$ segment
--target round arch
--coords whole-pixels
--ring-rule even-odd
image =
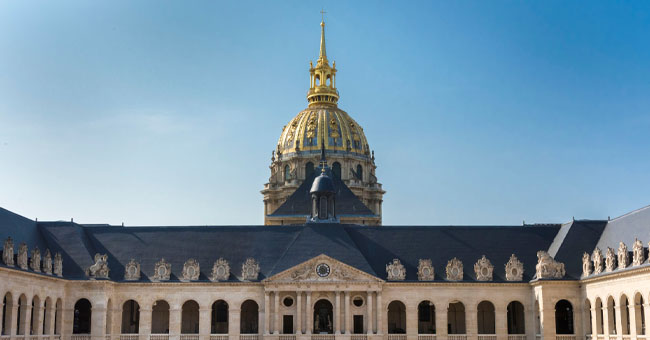
[[[132,300],[125,301],[122,305],[121,334],[135,334],[139,333],[140,307],[137,301],[130,299]]]
[[[636,321],[634,326],[636,329],[636,335],[647,335],[646,328],[645,320],[644,301],[642,294],[637,291],[634,296],[634,312]]]
[[[240,334],[258,334],[259,314],[259,306],[257,302],[253,300],[246,300],[241,304],[240,317]]]
[[[211,307],[211,334],[228,334],[228,319],[229,307],[227,302],[221,299],[214,302]]]
[[[314,303],[313,310],[313,321],[314,319],[313,332],[315,334],[323,334],[321,333],[333,334],[333,307],[331,302],[327,299],[320,299]]]
[[[73,313],[73,334],[90,334],[91,330],[92,306],[89,300],[85,298],[81,298],[75,303]]]
[[[3,310],[2,331],[2,335],[11,335],[11,327],[12,327],[11,323],[13,310],[13,306],[14,302],[12,292],[6,292],[3,298]]]
[[[496,334],[495,327],[495,308],[493,303],[489,301],[481,301],[477,307],[477,318],[478,334]]]
[[[591,301],[587,298],[584,303],[583,318],[585,326],[585,334],[592,334],[593,330],[592,329],[593,320],[591,310],[592,306],[591,305]]]
[[[608,324],[609,334],[612,335],[617,334],[616,323],[616,315],[615,311],[616,305],[615,299],[611,296],[610,295],[607,299],[607,303],[606,307],[608,319]]]
[[[619,299],[620,312],[621,322],[621,326],[622,328],[620,333],[624,335],[630,335],[630,328],[629,305],[629,300],[626,294],[622,294]]]
[[[168,302],[164,300],[156,300],[152,307],[152,325],[151,330],[152,334],[169,334],[169,313],[170,307]]]
[[[511,301],[507,306],[507,324],[508,334],[525,334],[525,316],[524,307],[522,303],[518,301]]]
[[[463,303],[459,301],[449,302],[447,315],[448,325],[448,334],[466,334],[465,308]]]
[[[189,300],[182,304],[182,309],[181,334],[199,334],[199,304],[193,300]]]
[[[574,334],[573,307],[571,303],[567,299],[563,299],[558,301],[555,305],[555,316],[556,334]]]
[[[435,311],[435,306],[432,302],[428,300],[423,300],[418,305],[418,334],[436,334]]]

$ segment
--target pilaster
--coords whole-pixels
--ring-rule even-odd
[[[312,299],[312,292],[308,291],[304,293],[306,294],[306,303],[305,307],[306,319],[307,319],[306,326],[305,330],[307,335],[311,335],[312,334],[313,324],[314,324],[313,319],[313,311],[311,299]]]
[[[152,332],[152,312],[153,312],[151,308],[140,308],[139,327],[139,340],[148,340],[149,336]]]
[[[212,309],[208,307],[209,308],[203,307],[199,307],[199,340],[209,340],[211,332],[211,313]]]
[[[408,340],[417,340],[418,335],[417,306],[413,306],[408,303],[405,304],[406,312],[406,332]]]
[[[294,332],[298,335],[304,334],[302,332],[303,327],[302,326],[302,297],[303,293],[300,291],[297,292],[296,303],[296,324],[295,326],[296,332]]]
[[[623,324],[621,309],[621,306],[617,304],[614,308],[615,312],[615,317],[616,321],[615,326],[616,328],[614,334],[619,335],[623,334],[623,328],[622,324]]]
[[[367,314],[366,312],[367,318],[366,322],[367,326],[367,334],[370,335],[374,333],[375,327],[375,321],[373,310],[373,294],[372,290],[367,292],[366,304]]]
[[[280,333],[280,325],[281,319],[279,313],[279,303],[280,305],[279,297],[280,293],[276,291],[275,293],[274,291],[274,306],[273,317],[274,323],[273,330],[273,334],[277,334],[276,335]]]
[[[106,330],[106,323],[107,309],[103,305],[100,304],[91,306],[91,340],[105,340]]]
[[[229,320],[228,328],[229,340],[238,340],[241,332],[241,309],[237,308],[230,308],[228,312],[228,322]]]
[[[636,338],[637,334],[636,321],[635,304],[633,303],[628,305],[628,310],[629,324],[630,326],[628,330],[632,338]]]
[[[21,306],[20,325],[19,329],[20,333],[19,335],[29,335],[30,333],[31,326],[30,321],[31,311],[32,309],[31,302],[28,302],[25,306]]]
[[[263,323],[264,334],[270,334],[271,330],[270,323],[270,292],[266,291],[265,290],[264,303],[264,319]]]
[[[495,307],[495,333],[497,337],[497,340],[507,340],[508,335],[507,322],[507,309],[503,307],[502,303],[498,303]]]
[[[344,295],[344,306],[345,314],[344,312],[345,322],[345,334],[351,334],[352,327],[351,329],[352,318],[350,314],[350,292],[345,290]]]
[[[468,339],[476,339],[477,337],[478,330],[477,315],[477,311],[476,307],[473,302],[472,305],[466,306],[465,312],[466,324],[466,333]]]
[[[339,333],[340,335],[340,319],[341,321],[340,314],[340,292],[336,290],[335,294],[334,309],[334,320],[333,324],[334,328],[334,333],[338,335]]]
[[[385,334],[385,326],[383,320],[386,310],[383,304],[381,292],[377,292],[377,306],[376,310],[377,326],[377,334],[381,334],[381,335]]]
[[[176,305],[170,307],[169,314],[169,340],[180,340],[181,327],[182,317],[182,310],[180,306]]]
[[[438,305],[435,309],[435,316],[436,336],[436,340],[447,340],[448,336],[447,323],[447,316],[448,314],[446,308],[443,306]]]

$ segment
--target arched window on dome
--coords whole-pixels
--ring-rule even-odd
[[[361,182],[363,179],[363,169],[361,165],[359,164],[356,167],[356,171],[357,177]]]
[[[290,169],[289,165],[285,165],[284,170],[284,180],[286,181],[290,180]]]
[[[332,165],[332,171],[333,173],[337,178],[341,178],[341,164],[338,162],[334,162]]]
[[[305,178],[309,177],[314,171],[314,163],[312,162],[308,162],[305,166]]]

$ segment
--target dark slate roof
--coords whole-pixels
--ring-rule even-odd
[[[310,191],[313,181],[320,173],[319,167],[311,174],[305,180],[288,199],[269,216],[309,216],[311,212],[311,198]],[[333,182],[336,194],[336,212],[337,216],[377,216],[363,203],[356,196],[342,180],[328,171],[327,173]]]
[[[591,254],[598,242],[608,222],[605,220],[577,220],[572,222],[569,230],[559,248],[555,256],[555,260],[564,263],[568,278],[579,279],[582,273],[582,256],[584,252]]]
[[[31,250],[37,247],[41,250],[42,255],[47,247],[47,243],[43,238],[37,227],[37,223],[33,220],[29,219],[5,209],[0,208],[0,246],[4,246],[4,241],[9,237],[13,238],[14,246],[14,252],[16,253],[20,244],[24,242],[28,247],[28,252],[31,256]]]

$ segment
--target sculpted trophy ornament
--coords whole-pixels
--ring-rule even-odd
[[[636,266],[642,265],[645,260],[645,257],[643,245],[641,241],[637,239],[636,238],[633,247],[633,265]]]
[[[431,259],[419,259],[418,266],[418,273],[417,271],[419,281],[433,281],[434,279],[434,268],[433,268]]]
[[[49,249],[46,249],[43,259],[43,272],[47,274],[52,274],[52,260],[51,253]]]
[[[14,265],[14,245],[13,241],[11,237],[9,237],[5,240],[3,250],[3,263],[9,267],[13,267]]]
[[[214,282],[219,281],[228,281],[230,274],[230,267],[228,262],[224,258],[219,258],[214,264],[212,270],[210,280]]]
[[[242,278],[243,280],[252,281],[257,279],[259,274],[260,268],[259,264],[257,262],[254,258],[248,258],[242,265]]]
[[[170,279],[171,271],[171,264],[167,262],[163,257],[160,261],[155,264],[154,271],[154,275],[152,279],[152,281],[167,281]]]
[[[455,257],[453,259],[449,260],[447,265],[446,268],[446,279],[449,281],[461,281],[463,278],[463,265],[461,261]]]
[[[91,279],[109,279],[109,268],[107,262],[108,258],[107,254],[102,254],[96,253],[94,257],[95,263],[89,267],[86,271],[86,275]]]
[[[62,277],[62,256],[58,251],[55,255],[54,259],[53,268],[53,273],[57,276]]]
[[[606,254],[605,263],[606,271],[609,272],[614,271],[616,268],[616,255],[613,249],[609,247],[608,246]]]
[[[597,247],[596,247],[592,255],[592,259],[594,266],[594,274],[598,274],[602,273],[603,269],[603,258],[602,251]]]
[[[140,264],[134,259],[133,258],[125,265],[124,280],[129,281],[136,281],[140,280],[141,272],[140,268]]]
[[[21,269],[26,270],[28,269],[28,250],[27,246],[24,242],[19,245],[17,260],[17,264]]]
[[[41,272],[41,256],[40,251],[38,247],[37,247],[32,250],[32,255],[30,263],[30,267],[33,271],[37,272]]]
[[[181,277],[181,281],[186,282],[199,280],[200,271],[200,267],[198,262],[196,259],[190,258],[184,264]]]
[[[564,264],[556,261],[545,251],[537,251],[538,262],[536,268],[536,273],[537,279],[558,278],[564,277],[565,273],[565,268]]]
[[[405,279],[406,271],[404,267],[399,260],[400,259],[393,259],[391,263],[390,261],[386,266],[387,278],[388,280],[397,281],[401,281]]]
[[[629,264],[629,258],[628,249],[625,243],[621,242],[620,241],[617,255],[618,259],[618,269],[625,269]]]
[[[492,281],[493,277],[493,271],[494,267],[484,254],[482,258],[477,261],[474,266],[474,270],[476,275],[476,279],[479,281]]]
[[[583,255],[582,262],[582,269],[583,267],[582,277],[586,277],[592,274],[592,263],[589,254],[585,252]]]
[[[508,262],[505,266],[506,281],[522,281],[524,272],[523,263],[519,261],[515,254],[512,254]]]

